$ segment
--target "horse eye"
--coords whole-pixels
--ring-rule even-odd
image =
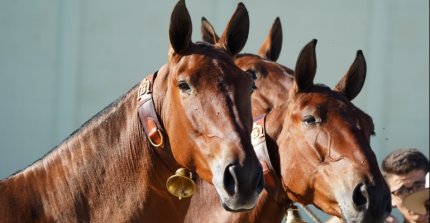
[[[315,118],[314,116],[308,115],[309,116],[305,116],[303,120],[304,123],[309,126],[312,126],[316,124],[321,122],[321,120]]]
[[[186,92],[190,90],[191,89],[189,85],[189,84],[184,81],[180,81],[182,82],[179,82],[178,86],[181,91],[185,93]]]

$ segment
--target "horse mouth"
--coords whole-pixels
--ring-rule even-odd
[[[370,222],[377,223],[383,223],[385,218],[379,220],[373,219],[369,219],[368,220],[369,216],[365,216],[370,214],[362,211],[355,211],[355,213],[350,213],[352,212],[345,209],[345,208],[340,205],[339,206],[339,207],[341,211],[342,220],[346,223],[366,223]]]
[[[244,197],[235,196],[231,197],[232,198],[224,197],[223,197],[219,195],[222,207],[227,211],[232,212],[239,212],[248,211],[254,208],[255,207],[258,196],[252,196],[250,197],[254,197],[250,199],[247,195],[246,199],[242,198]]]
[[[246,208],[232,209],[229,207],[223,202],[221,202],[224,209],[230,212],[239,212],[248,211],[252,209],[253,208],[248,208],[250,209]]]

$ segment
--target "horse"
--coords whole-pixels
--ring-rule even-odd
[[[383,222],[391,211],[390,191],[382,176],[377,164],[376,157],[370,146],[370,138],[374,131],[373,119],[351,102],[360,92],[364,84],[366,73],[366,65],[364,56],[361,50],[357,51],[356,57],[349,69],[333,90],[324,85],[313,83],[316,72],[316,61],[315,48],[317,41],[313,40],[303,48],[298,58],[292,80],[290,70],[281,71],[283,66],[278,69],[266,68],[267,64],[274,65],[281,49],[273,49],[269,46],[281,47],[280,36],[281,28],[279,19],[276,19],[268,36],[259,51],[259,55],[245,54],[236,58],[236,63],[241,69],[250,71],[257,78],[252,100],[260,103],[253,104],[253,114],[257,115],[253,135],[255,149],[263,166],[265,177],[265,189],[261,194],[256,207],[250,211],[238,213],[227,212],[217,207],[212,186],[202,181],[198,181],[199,189],[193,197],[185,222],[281,222],[287,210],[295,201],[304,205],[312,204],[326,213],[342,218],[347,222]],[[203,34],[205,41],[216,41],[217,37],[212,26],[204,18]],[[272,89],[280,90],[274,95]],[[279,104],[283,99],[284,103]]]
[[[168,192],[165,182],[179,168],[183,168],[194,178],[198,177],[213,185],[223,206],[230,210],[247,210],[253,208],[264,185],[262,168],[252,147],[250,133],[252,129],[251,98],[254,80],[234,64],[233,57],[242,49],[248,38],[249,16],[244,3],[239,3],[220,40],[215,46],[201,42],[194,43],[191,39],[192,31],[191,19],[184,0],[179,0],[172,11],[169,28],[170,46],[167,63],[133,87],[126,93],[87,122],[46,155],[28,167],[0,181],[0,220],[4,222],[182,222],[190,203],[190,199],[179,199]]]

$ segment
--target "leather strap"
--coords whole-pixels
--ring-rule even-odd
[[[260,161],[264,161],[267,165],[270,170],[274,170],[268,153],[265,134],[266,133],[265,128],[265,118],[267,114],[267,113],[257,117],[254,119],[253,128],[251,133],[252,143],[257,156],[258,157]]]
[[[158,154],[161,159],[173,172],[180,167],[174,158],[168,140],[167,135],[156,113],[152,95],[152,90],[153,83],[157,75],[157,72],[153,74],[148,76],[141,82],[138,93],[138,114],[146,136],[148,140],[152,146],[153,150]]]
[[[254,149],[259,160],[262,165],[265,182],[265,188],[268,192],[271,197],[279,204],[277,205],[288,207],[292,201],[288,197],[287,193],[283,190],[282,181],[274,169],[269,156],[266,140],[265,122],[267,113],[254,118],[253,130],[251,134],[252,142]]]

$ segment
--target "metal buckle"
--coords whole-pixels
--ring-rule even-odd
[[[157,144],[152,140],[151,136],[148,135],[148,139],[151,145],[156,148],[159,148],[164,146],[164,140],[163,135],[159,129],[157,127],[157,132],[160,138],[160,142],[161,143]]]

